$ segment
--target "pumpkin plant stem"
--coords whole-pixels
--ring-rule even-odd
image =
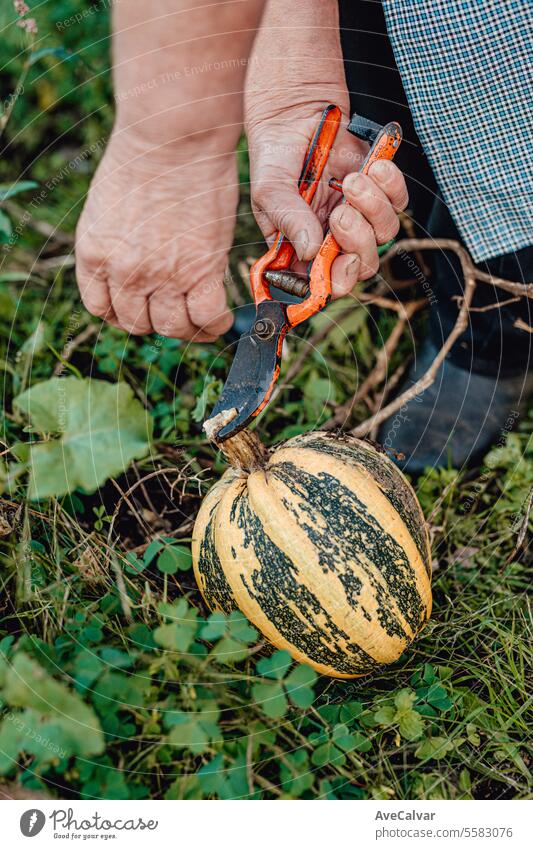
[[[228,461],[234,468],[249,472],[266,467],[269,453],[255,432],[245,429],[222,442],[217,442],[216,435],[224,425],[236,415],[236,410],[232,416],[232,411],[224,411],[204,423],[204,429],[208,438],[220,449]]]

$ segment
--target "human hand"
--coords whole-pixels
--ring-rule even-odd
[[[250,153],[253,210],[265,237],[269,242],[280,229],[294,245],[299,260],[308,262],[317,254],[327,223],[343,252],[332,265],[332,296],[338,297],[349,292],[358,281],[371,277],[379,268],[377,245],[389,241],[398,231],[397,212],[406,207],[408,197],[405,182],[399,169],[390,162],[373,163],[368,176],[357,174],[369,146],[340,128],[311,209],[299,195],[297,185],[308,144],[327,104],[340,106],[347,126],[350,107],[340,42],[338,2],[333,0],[269,0],[256,41],[246,80],[245,117]],[[343,180],[344,195],[349,204],[342,204],[340,195],[327,185],[332,176]],[[305,263],[301,263],[295,269],[305,271]]]
[[[226,304],[223,278],[233,233],[238,191],[235,157],[227,154],[219,155],[203,146],[201,158],[185,145],[170,153],[165,149],[158,152],[127,130],[113,135],[92,183],[76,232],[76,272],[82,300],[90,312],[131,333],[140,334],[155,332],[165,336],[211,342],[232,325],[232,318]]]
[[[327,224],[343,252],[334,262],[332,268],[332,297],[339,297],[349,293],[358,280],[370,279],[379,269],[378,245],[386,243],[397,234],[399,228],[398,213],[406,207],[408,199],[406,184],[401,172],[393,162],[380,161],[373,164],[366,175],[358,173],[369,146],[340,128],[311,208],[299,195],[297,183],[308,144],[315,130],[327,101],[300,102],[297,90],[291,96],[279,95],[279,88],[272,99],[248,95],[246,118],[250,155],[253,211],[267,241],[271,242],[279,229],[293,243],[299,261],[310,261],[317,253]],[[349,202],[342,205],[340,195],[329,188],[328,181],[332,175],[342,180],[344,197]],[[337,91],[337,97],[331,100],[342,107],[347,124],[347,95],[340,97]],[[304,270],[304,262],[295,267]]]

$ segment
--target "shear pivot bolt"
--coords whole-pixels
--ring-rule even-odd
[[[255,335],[264,340],[269,339],[273,335],[275,331],[275,327],[274,322],[270,319],[258,319],[254,325],[254,331]]]

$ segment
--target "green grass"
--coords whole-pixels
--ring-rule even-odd
[[[415,645],[398,663],[377,678],[338,682],[318,677],[267,647],[258,633],[239,618],[209,618],[193,581],[189,550],[192,523],[202,496],[224,467],[200,433],[203,414],[217,396],[230,356],[218,345],[200,346],[166,340],[154,349],[151,339],[130,338],[104,325],[77,347],[65,372],[129,384],[150,413],[154,429],[154,451],[92,495],[81,493],[29,502],[22,445],[34,438],[12,401],[26,389],[51,379],[67,340],[80,334],[94,321],[80,306],[72,268],[59,259],[71,250],[71,242],[43,236],[43,223],[71,235],[97,156],[77,171],[63,170],[75,156],[109,132],[111,121],[105,13],[101,12],[60,33],[53,25],[78,11],[78,4],[65,0],[38,8],[40,47],[63,46],[82,57],[83,62],[46,55],[32,66],[6,131],[0,179],[10,184],[22,178],[39,184],[14,198],[7,212],[15,230],[26,209],[33,215],[0,264],[0,365],[3,387],[1,447],[4,491],[0,501],[0,774],[6,782],[68,798],[524,798],[530,796],[526,676],[531,667],[527,596],[530,549],[514,553],[519,526],[533,478],[531,419],[527,419],[488,456],[482,468],[461,476],[450,470],[432,472],[417,489],[432,531],[434,563],[434,617]],[[303,361],[302,368],[260,419],[260,435],[272,442],[325,422],[331,412],[329,401],[344,402],[373,365],[380,337],[392,327],[390,315],[356,306],[338,328],[332,321],[347,306],[335,304],[305,332],[312,335],[323,320],[332,320],[331,331]],[[248,205],[244,147],[239,155],[243,189],[232,269],[240,290],[239,261],[263,248]],[[10,29],[7,40],[13,58],[2,71],[2,91],[13,91],[23,62],[21,34]],[[305,347],[305,339],[290,339],[285,373]],[[37,203],[44,182],[64,172],[56,187]],[[394,357],[393,370],[410,350],[406,339]],[[355,423],[369,413],[362,403],[354,412]]]

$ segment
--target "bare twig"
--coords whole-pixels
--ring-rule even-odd
[[[483,313],[502,308],[502,307],[516,302],[521,301],[521,297],[516,296],[503,301],[496,302],[480,307],[470,307],[470,313]],[[459,308],[463,300],[462,296],[455,295],[452,299],[457,301]]]
[[[466,249],[458,241],[451,239],[402,239],[395,243],[381,258],[382,263],[399,253],[418,250],[437,250],[454,252],[460,259],[464,274],[466,269],[473,280],[491,284],[520,297],[527,297],[533,300],[533,283],[520,283],[497,277],[482,271],[476,267]]]
[[[531,334],[533,334],[533,328],[532,326],[528,324],[520,318],[519,318],[515,321],[513,326],[517,328],[525,331]]]
[[[408,357],[403,363],[401,363],[392,375],[386,382],[381,391],[375,396],[373,409],[375,411],[384,404],[386,400],[394,390],[399,383],[405,373],[412,358]],[[377,438],[379,425],[375,425],[369,433],[369,439],[375,441]]]
[[[327,337],[327,335],[353,311],[355,307],[352,303],[349,307],[337,316],[336,320],[324,325],[324,326],[305,342],[300,353],[296,358],[288,370],[282,381],[276,387],[273,394],[272,401],[286,388],[300,371],[303,364],[309,355],[309,350],[314,348]]]
[[[390,251],[400,250],[429,249],[447,249],[455,252],[461,264],[464,278],[464,296],[455,325],[430,367],[422,377],[395,399],[350,432],[355,436],[365,436],[416,396],[427,389],[433,382],[440,366],[456,341],[468,327],[468,316],[476,286],[477,271],[466,249],[453,240],[448,240],[414,239],[416,240],[402,240],[395,244],[385,256],[389,255]],[[511,284],[519,287],[523,284]]]
[[[41,273],[49,271],[53,271],[58,268],[65,269],[74,267],[75,263],[75,257],[73,253],[66,254],[39,260],[34,263],[33,268],[37,273]]]
[[[425,299],[405,303],[397,303],[399,318],[383,347],[379,350],[374,368],[360,386],[349,401],[337,408],[333,417],[326,422],[323,429],[330,430],[339,426],[351,416],[354,406],[368,394],[369,390],[379,385],[385,379],[387,371],[387,364],[402,338],[406,325],[413,315],[425,305]]]
[[[99,329],[99,324],[91,323],[75,337],[67,342],[61,353],[61,360],[57,362],[53,373],[55,377],[62,373],[65,363],[69,361],[72,355],[77,348],[82,345],[95,334]]]

